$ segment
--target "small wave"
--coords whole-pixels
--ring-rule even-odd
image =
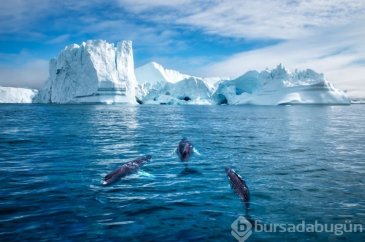
[[[301,153],[306,151],[306,149],[301,148],[298,148],[294,149],[290,149],[289,151],[293,153]]]
[[[142,214],[144,215],[158,212],[159,211],[163,211],[163,210],[167,211],[172,210],[172,208],[164,206],[151,206],[151,207],[139,209],[138,210],[130,211],[126,212],[126,214],[130,216],[134,216]]]
[[[2,140],[1,143],[9,144],[10,145],[14,145],[23,144],[32,143],[36,141],[21,139],[18,140]]]
[[[121,221],[117,222],[103,223],[100,223],[101,225],[110,226],[110,227],[122,225],[131,224],[135,223],[135,221]]]
[[[178,176],[179,177],[180,177],[188,175],[201,175],[202,173],[198,170],[191,168],[184,168],[186,169],[182,170]]]
[[[142,170],[141,170],[135,175],[138,175],[140,177],[144,177],[155,178],[155,175],[149,173]]]

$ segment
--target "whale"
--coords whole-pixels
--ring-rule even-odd
[[[246,212],[248,211],[250,203],[250,195],[248,187],[244,179],[232,169],[229,167],[225,167],[225,171],[232,188],[234,191],[239,197],[243,202],[245,206]]]
[[[176,151],[177,154],[180,160],[184,162],[187,162],[190,158],[194,151],[194,148],[192,144],[187,138],[183,138],[179,143],[177,148]]]
[[[152,157],[151,155],[147,155],[135,159],[124,164],[120,167],[105,176],[102,182],[103,185],[109,185],[121,179],[122,178],[137,172],[139,169],[141,167],[151,159]]]

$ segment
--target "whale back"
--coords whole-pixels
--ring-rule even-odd
[[[141,166],[142,166],[149,161],[152,157],[151,155],[146,155],[148,156],[143,156],[136,159],[128,162],[123,165],[115,170],[104,177],[104,181],[103,184],[106,185],[110,184],[126,176],[134,173],[138,171]]]
[[[245,204],[246,209],[248,209],[249,208],[250,196],[248,187],[244,179],[232,169],[230,168],[226,168],[226,173],[232,188],[234,191],[241,199]]]

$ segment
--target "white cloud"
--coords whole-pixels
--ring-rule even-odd
[[[176,31],[154,26],[152,27],[128,22],[122,19],[110,20],[100,20],[96,19],[91,21],[89,25],[81,30],[80,33],[88,34],[92,34],[94,38],[105,39],[116,42],[124,39],[128,39],[134,41],[134,53],[143,52],[153,56],[163,56],[169,54],[171,55],[171,49],[178,50],[184,49],[186,45],[181,41],[175,40],[175,38],[179,33]],[[138,58],[136,61],[139,62]]]
[[[197,29],[211,35],[244,39],[267,39],[282,40],[279,44],[263,48],[235,54],[222,61],[206,65],[193,73],[207,75],[239,76],[247,70],[256,69],[273,68],[279,63],[283,63],[291,69],[298,68],[311,68],[325,74],[327,78],[340,88],[349,90],[349,94],[355,96],[365,96],[365,51],[364,47],[365,39],[364,19],[365,13],[365,1],[351,0],[280,0],[276,1],[266,0],[247,1],[239,0],[185,1],[172,2],[167,6],[152,1],[136,0],[144,6],[137,8],[132,5],[130,0],[121,0],[126,8],[158,23],[167,22],[180,26]]]
[[[60,35],[48,41],[47,42],[47,43],[52,44],[64,43],[65,42],[68,40],[69,40],[70,36],[70,34],[62,34],[64,35]]]
[[[50,0],[10,0],[8,1],[2,1],[0,5],[0,35],[15,34],[35,38],[48,38],[35,31],[28,31],[33,28],[36,29],[41,33],[42,29],[37,29],[35,26],[38,20],[40,22],[50,16],[59,17],[58,21],[62,21],[62,14],[68,14],[72,11],[79,12],[80,17],[84,14],[83,11],[87,13],[89,9],[97,6],[106,1],[100,0],[89,0],[85,1],[65,0],[57,2]],[[74,19],[74,24],[77,23],[77,19]],[[45,27],[43,25],[39,28]]]
[[[260,0],[253,1],[245,0],[177,0],[173,1],[155,0],[115,0],[107,3],[101,0],[78,1],[66,0],[55,7],[51,0],[11,0],[0,4],[0,36],[13,33],[54,43],[65,42],[69,36],[85,34],[94,38],[102,38],[114,41],[122,39],[133,39],[142,51],[157,59],[167,63],[173,63],[188,71],[189,67],[184,63],[195,63],[190,68],[194,74],[237,76],[250,69],[261,69],[282,63],[291,68],[310,68],[323,73],[340,88],[348,89],[351,94],[365,96],[364,76],[365,72],[365,31],[364,27],[365,1],[357,0]],[[280,44],[235,54],[215,63],[209,63],[211,56],[183,57],[173,54],[176,48],[189,50],[183,40],[179,38],[179,30],[194,32],[198,30],[206,34],[208,39],[210,34],[221,38],[277,40],[281,40]],[[7,79],[16,80],[14,84],[22,83],[30,85],[31,78],[22,72],[31,71],[36,77],[34,86],[40,85],[36,80],[42,79],[47,71],[45,62],[30,59],[27,63],[13,67],[9,64],[0,66],[0,86]],[[71,31],[52,39],[28,28],[46,16],[60,17],[56,24],[58,30],[66,29]],[[94,11],[103,5],[115,6],[115,11],[102,14]],[[77,13],[77,19],[67,19],[67,11]],[[34,71],[43,65],[45,70]],[[128,21],[135,18],[139,21]]]
[[[2,1],[0,5],[0,34],[16,33],[18,31],[25,31],[26,27],[32,24],[32,20],[40,18],[45,15],[49,6],[49,0],[13,0],[9,1]]]
[[[339,88],[349,91],[349,95],[354,96],[361,96],[365,97],[365,65],[364,61],[365,55],[365,49],[362,47],[365,42],[365,31],[361,23],[347,26],[340,29],[335,28],[322,33],[323,35],[316,36],[300,39],[288,40],[276,45],[250,51],[238,53],[222,61],[210,64],[204,67],[200,70],[203,75],[217,75],[238,76],[249,70],[256,69],[261,70],[267,68],[274,68],[278,63],[282,63],[290,69],[303,69],[310,68],[322,73]]]
[[[190,4],[193,2],[190,0],[175,0],[171,1],[161,0],[152,0],[154,1],[148,0],[117,0],[121,6],[126,6],[129,10],[133,10],[135,12],[139,12],[151,10],[153,8],[159,8],[163,7],[173,9],[181,6],[186,4]]]
[[[365,2],[356,0],[299,0],[295,1],[291,0],[258,0],[254,1],[240,0],[222,0],[200,1],[189,0],[167,1],[127,0],[119,0],[120,4],[129,10],[144,15],[148,19],[156,21],[168,21],[175,24],[199,28],[205,32],[222,36],[242,38],[264,38],[287,39],[297,38],[310,35],[319,28],[345,25],[357,20],[365,14]]]
[[[38,88],[42,87],[46,80],[48,76],[48,61],[40,59],[29,59],[27,62],[21,65],[0,65],[0,86],[23,87],[34,88]]]

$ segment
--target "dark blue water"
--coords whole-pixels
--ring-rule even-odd
[[[251,204],[250,215],[263,224],[282,223],[318,222],[333,224],[350,222],[365,225],[365,105],[339,106],[297,106],[281,107],[225,106],[154,106],[54,105],[0,105],[0,241],[173,241],[235,241],[231,234],[231,223],[240,215],[244,214],[243,204],[231,190],[224,171],[224,166],[231,166],[246,180],[251,192]],[[332,233],[266,233],[254,232],[248,241],[365,241],[364,233],[347,233],[337,236]],[[100,182],[105,175],[127,161],[144,154],[152,154],[154,159],[143,167],[143,172],[129,177],[108,187],[101,186]],[[189,137],[202,155],[191,158],[190,167],[197,173],[183,173],[184,167],[173,153],[175,147],[183,136]]]

